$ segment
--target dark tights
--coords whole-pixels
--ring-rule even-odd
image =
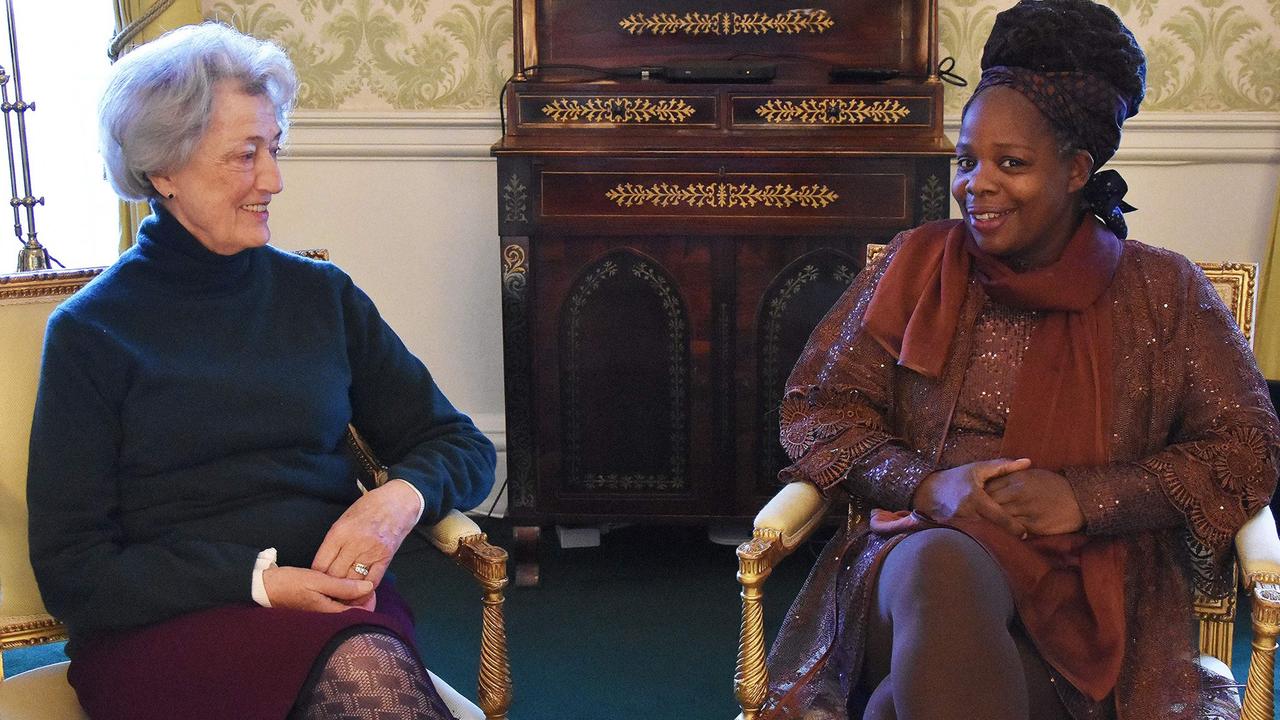
[[[383,632],[367,631],[353,635],[338,645],[324,662],[310,691],[304,693],[289,718],[296,720],[455,720],[435,689],[426,670],[413,650],[397,637]]]
[[[927,529],[908,536],[890,551],[883,563],[872,602],[862,687],[869,696],[863,720],[968,720],[979,717],[989,720],[1068,719],[1045,665],[1018,624],[1015,608],[1003,573],[982,547],[963,533],[948,529]]]

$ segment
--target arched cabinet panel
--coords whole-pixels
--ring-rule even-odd
[[[569,289],[559,315],[560,425],[562,432],[562,488],[569,492],[636,494],[665,494],[687,492],[690,486],[689,470],[690,344],[688,313],[675,280],[653,259],[628,249],[611,252],[586,267]]]
[[[648,239],[642,251],[625,238],[580,237],[547,252],[534,253],[530,271],[533,303],[539,311],[528,315],[532,342],[530,350],[532,386],[527,399],[535,439],[530,465],[531,479],[525,482],[535,506],[551,505],[568,519],[653,513],[673,517],[711,512],[716,502],[714,489],[701,480],[711,471],[715,453],[711,425],[711,346],[707,288],[711,282],[711,251],[709,242],[679,237]]]
[[[753,396],[758,399],[756,491],[767,496],[776,490],[778,471],[789,462],[778,441],[779,423],[778,407],[789,375],[804,347],[811,331],[852,282],[861,264],[847,253],[828,248],[823,248],[805,254],[788,265],[776,275],[765,289],[757,308],[753,354],[758,362]]]

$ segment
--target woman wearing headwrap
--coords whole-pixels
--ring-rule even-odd
[[[1191,583],[1218,576],[1236,529],[1268,501],[1275,486],[1280,433],[1263,380],[1235,323],[1201,272],[1178,254],[1126,239],[1124,184],[1116,172],[1098,170],[1117,150],[1123,121],[1137,112],[1143,93],[1146,60],[1115,13],[1088,0],[1025,0],[999,15],[982,57],[983,76],[963,113],[953,188],[963,219],[928,224],[898,236],[817,326],[788,383],[782,406],[782,443],[795,463],[781,473],[786,481],[812,482],[827,494],[850,491],[875,505],[868,526],[841,532],[829,543],[786,620],[769,658],[771,681],[766,718],[1018,718],[1191,718],[1235,715],[1220,683],[1198,670],[1191,610]],[[1201,588],[1224,595],[1231,586]]]

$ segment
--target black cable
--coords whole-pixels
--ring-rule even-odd
[[[940,61],[937,68],[940,79],[948,83],[958,87],[967,87],[968,83],[966,79],[953,71],[956,64],[955,57],[949,56]]]
[[[610,68],[580,64],[558,64],[542,64],[530,66],[524,69],[525,74],[536,74],[547,71],[575,70],[588,72],[605,77],[638,77],[641,71],[649,68],[635,67]],[[545,82],[576,82],[582,79],[576,78],[565,80],[541,80]]]
[[[499,500],[506,491],[509,478],[504,478],[503,483],[501,484],[493,502],[488,510],[485,514],[485,517],[492,518],[493,516],[493,512]]]
[[[743,58],[757,58],[767,60],[795,60],[819,66],[828,67],[832,64],[829,61],[807,55],[779,53],[766,53],[745,52],[732,55],[728,59],[731,61]]]
[[[507,78],[500,91],[499,98],[500,126],[502,137],[506,137],[507,133],[505,111],[505,98],[508,89],[514,80],[515,76],[513,75]]]

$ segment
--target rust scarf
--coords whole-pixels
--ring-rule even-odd
[[[1005,458],[1031,457],[1034,467],[1058,471],[1069,466],[1094,466],[1108,463],[1111,410],[1111,285],[1123,248],[1115,234],[1091,217],[1085,217],[1057,262],[1018,274],[978,248],[962,222],[946,221],[923,226],[904,242],[877,287],[864,318],[864,329],[905,367],[930,377],[940,377],[951,347],[971,272],[991,299],[1013,308],[1047,311],[1032,337],[1015,385],[1001,450]],[[949,523],[981,543],[1005,570],[1022,622],[1045,660],[1081,691],[1099,701],[1114,689],[1124,652],[1124,557],[1120,543],[1079,533],[1019,539],[983,520],[966,520]]]

